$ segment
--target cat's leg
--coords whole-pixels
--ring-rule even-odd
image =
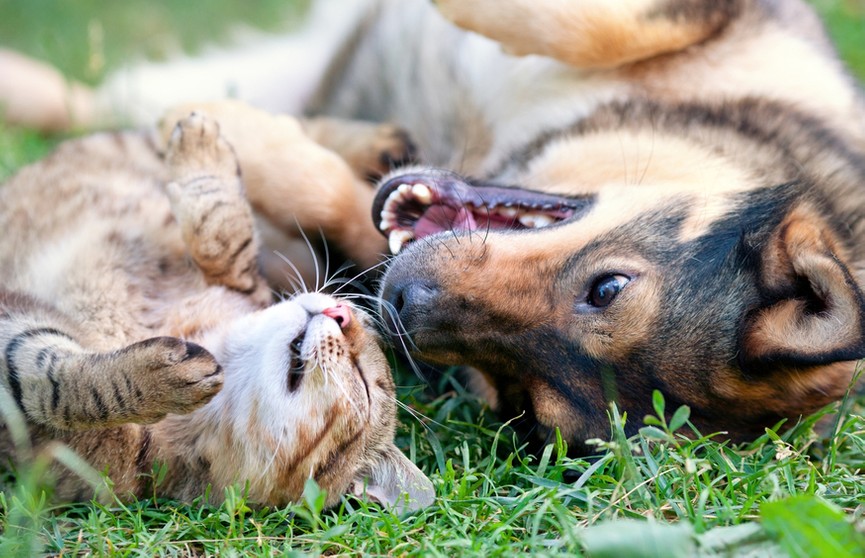
[[[508,52],[519,55],[535,54],[552,57],[579,68],[611,68],[680,50],[705,40],[718,32],[743,9],[744,1],[735,0],[434,0],[438,7],[445,16],[459,26],[486,36],[501,43]]]
[[[170,337],[151,338],[110,352],[92,352],[79,343],[80,333],[74,323],[48,306],[26,295],[0,290],[0,388],[6,392],[31,423],[59,430],[79,430],[105,427],[129,422],[144,423],[156,422],[168,413],[187,413],[209,401],[220,389],[223,381],[221,368],[207,351],[200,346]]]
[[[368,183],[358,178],[347,163],[336,153],[316,143],[304,131],[297,119],[283,115],[274,115],[237,101],[221,101],[210,103],[195,103],[174,108],[163,118],[162,137],[169,137],[174,122],[193,111],[199,111],[218,121],[223,135],[234,148],[239,161],[248,200],[257,213],[285,234],[299,236],[299,230],[314,238],[321,232],[353,260],[366,267],[377,263],[386,246],[383,238],[375,229],[370,214],[374,190]]]
[[[258,247],[251,208],[245,194],[237,159],[232,148],[221,135],[219,124],[214,120],[197,113],[193,113],[177,122],[168,143],[166,158],[173,180],[167,186],[168,194],[190,255],[204,274],[209,284],[222,285],[251,297],[263,306],[271,302],[272,298],[269,288],[259,273],[257,261]]]

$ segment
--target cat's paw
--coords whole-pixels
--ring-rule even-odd
[[[156,337],[132,345],[125,350],[137,361],[139,373],[144,376],[146,385],[144,397],[152,401],[152,408],[140,418],[144,419],[157,420],[168,413],[181,414],[188,413],[205,404],[217,394],[223,385],[223,373],[222,368],[208,351],[199,345],[171,337]]]
[[[408,133],[400,127],[389,124],[381,124],[376,127],[372,138],[367,148],[366,162],[363,166],[364,173],[368,178],[377,179],[394,169],[417,161],[417,148]]]
[[[175,180],[182,183],[192,181],[200,177],[235,178],[239,175],[238,161],[233,149],[220,133],[220,127],[217,121],[197,112],[192,113],[176,122],[169,140],[166,152],[166,161]]]

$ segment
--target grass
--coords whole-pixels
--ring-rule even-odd
[[[610,441],[598,441],[596,456],[587,460],[566,458],[561,440],[536,457],[523,453],[519,440],[448,373],[443,374],[428,391],[412,376],[400,376],[400,398],[423,418],[404,415],[397,442],[435,481],[438,498],[434,506],[403,518],[356,500],[345,499],[335,510],[321,510],[321,493],[310,483],[302,503],[279,509],[255,509],[244,500],[242,486],[229,490],[223,506],[149,499],[129,503],[57,505],[49,503],[50,483],[44,468],[52,458],[86,471],[59,447],[6,480],[0,495],[0,556],[43,554],[131,556],[178,555],[268,556],[337,554],[463,556],[575,555],[608,556],[861,556],[865,543],[865,399],[852,397],[802,421],[779,436],[773,429],[752,444],[734,447],[708,435],[688,439],[676,431],[689,429],[686,410],[665,409],[662,399],[655,397],[655,417],[626,417],[610,409]],[[141,54],[162,58],[181,46],[195,48],[206,37],[220,36],[236,20],[275,29],[295,11],[295,5],[278,0],[238,3],[227,0],[210,0],[205,18],[200,4],[150,0],[0,1],[0,42],[53,62],[78,79],[94,82],[119,61]],[[821,0],[817,2],[855,72],[865,78],[865,2]],[[55,142],[28,131],[0,129],[0,177],[45,154]],[[645,424],[638,437],[625,437],[624,422]],[[815,430],[817,420],[829,426]]]

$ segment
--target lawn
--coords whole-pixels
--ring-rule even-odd
[[[438,498],[432,507],[404,518],[355,500],[345,500],[336,509],[323,511],[317,486],[308,485],[304,502],[282,509],[255,509],[244,501],[242,487],[229,491],[223,506],[150,499],[130,503],[54,505],[43,496],[43,462],[4,480],[0,494],[0,557],[33,554],[135,556],[174,555],[272,556],[325,554],[502,556],[589,555],[594,557],[753,556],[863,556],[865,542],[865,398],[852,396],[778,435],[773,429],[752,444],[737,447],[717,441],[709,432],[687,438],[675,430],[688,430],[687,410],[665,409],[663,399],[655,397],[655,417],[625,417],[610,409],[610,440],[597,441],[595,458],[567,459],[561,442],[532,457],[523,452],[513,433],[446,373],[426,388],[412,374],[400,373],[400,398],[412,412],[403,411],[398,443],[434,480]],[[120,62],[136,56],[165,57],[181,48],[194,49],[215,37],[223,37],[236,22],[277,30],[290,25],[299,3],[283,0],[184,2],[168,0],[0,0],[0,42],[53,62],[78,79],[95,82]],[[815,0],[854,71],[865,79],[865,4],[863,0]],[[26,130],[0,129],[0,178],[49,151],[56,141]],[[640,436],[626,438],[623,422],[644,424]],[[58,450],[57,458],[75,460]]]

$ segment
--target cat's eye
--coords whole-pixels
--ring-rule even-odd
[[[598,308],[603,308],[609,306],[625,286],[631,280],[627,276],[619,274],[611,274],[602,276],[595,280],[588,294],[586,301],[589,305]]]
[[[287,385],[289,392],[293,392],[297,390],[303,377],[305,370],[305,362],[302,356],[302,346],[305,335],[302,333],[289,344],[289,367],[287,371]]]

